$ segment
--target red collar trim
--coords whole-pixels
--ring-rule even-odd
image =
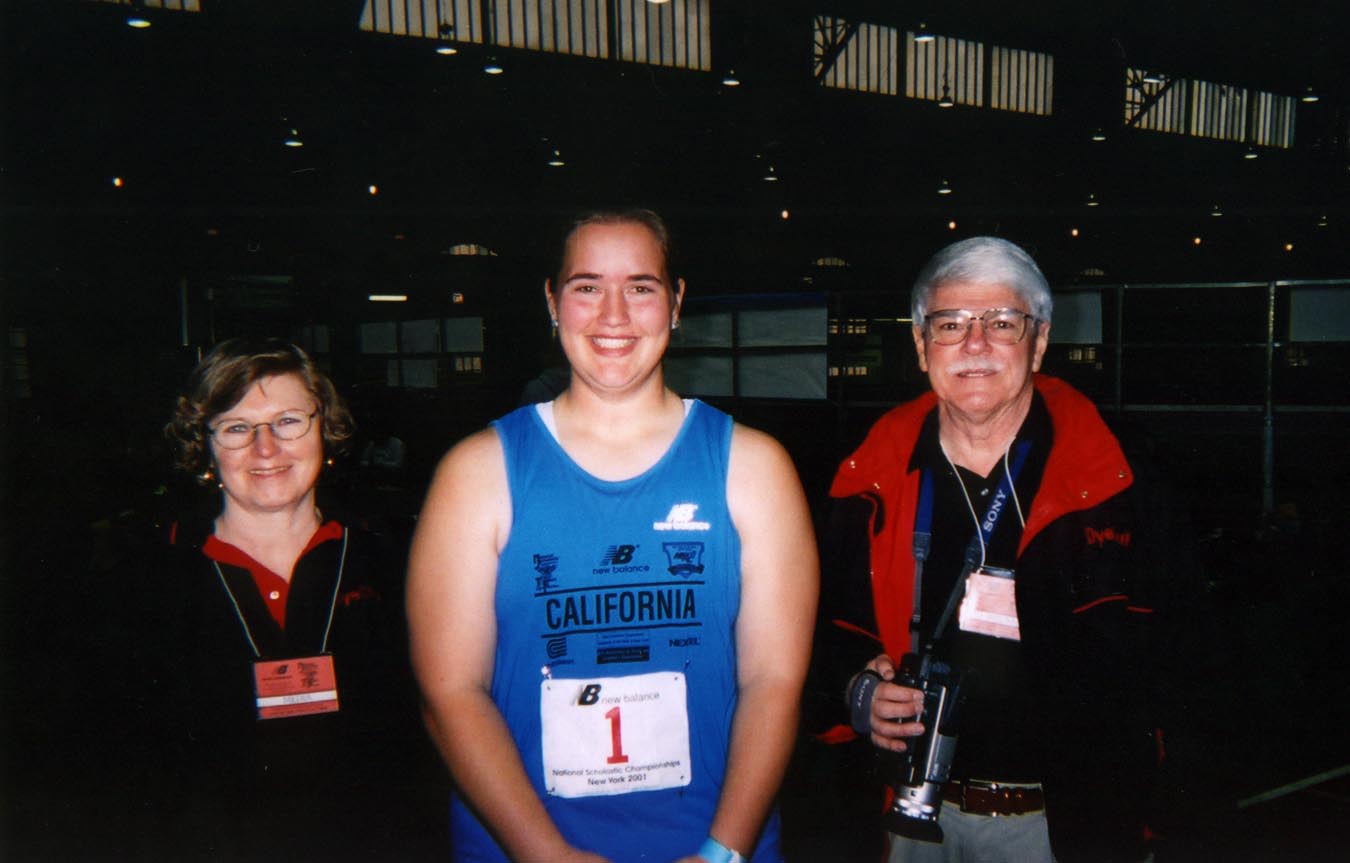
[[[284,631],[290,582],[261,563],[236,546],[223,541],[211,533],[203,543],[202,552],[208,558],[219,563],[248,570],[273,619]],[[317,528],[300,555],[301,559],[320,544],[343,537],[343,526],[334,519]]]

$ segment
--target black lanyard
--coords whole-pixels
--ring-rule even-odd
[[[962,570],[929,642],[930,646],[939,639],[963,592],[966,579],[980,563],[980,548],[991,541],[997,526],[1014,493],[1013,486],[1032,447],[1030,441],[1023,440],[1015,444],[1011,464],[1005,463],[1005,470],[975,535],[971,539],[967,546]],[[932,470],[924,469],[921,474],[920,489],[915,521],[913,551],[915,562],[913,608],[910,626],[911,649],[918,653],[920,644],[922,581],[924,565],[931,549],[934,502],[934,482]]]

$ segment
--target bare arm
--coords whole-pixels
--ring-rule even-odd
[[[736,627],[738,703],[733,722],[726,779],[710,831],[713,837],[729,848],[748,854],[757,837],[781,783],[795,741],[802,688],[809,659],[818,589],[818,565],[812,525],[802,490],[791,460],[776,441],[760,432],[739,426],[734,431],[728,482],[728,502],[741,542],[741,601]]]
[[[498,557],[511,528],[511,509],[503,451],[494,430],[477,433],[453,448],[437,469],[412,543],[407,592],[412,663],[421,688],[427,727],[461,792],[513,861],[601,861],[600,857],[570,848],[552,822],[530,783],[509,730],[490,696],[497,633],[494,605]]]

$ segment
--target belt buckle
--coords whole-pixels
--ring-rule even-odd
[[[995,794],[998,789],[997,783],[978,780],[962,780],[960,784],[961,810],[965,812],[971,812],[975,814],[992,815],[996,817],[999,813],[995,811],[984,811],[973,806],[967,799],[968,791],[972,790],[989,794]]]
[[[1017,810],[1013,803],[1021,803],[1022,789],[1015,786],[1002,786],[998,782],[977,780],[963,780],[961,784],[961,807],[962,811],[993,817],[1009,817]],[[967,802],[967,789],[972,789],[981,793],[987,806],[976,808],[970,807]]]

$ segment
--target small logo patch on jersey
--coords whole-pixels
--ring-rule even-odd
[[[558,564],[558,559],[555,554],[532,554],[533,566],[538,575],[535,579],[535,589],[539,592],[547,592],[557,584],[557,579],[553,576]]]
[[[602,559],[602,565],[605,566],[619,565],[631,563],[637,545],[615,545],[607,548]]]
[[[710,522],[694,520],[699,505],[695,503],[678,503],[673,505],[664,520],[653,522],[653,529],[660,531],[708,531],[711,527]]]
[[[692,574],[701,574],[704,570],[702,558],[705,543],[699,542],[671,542],[662,544],[669,563],[668,570],[671,574],[687,578]]]

